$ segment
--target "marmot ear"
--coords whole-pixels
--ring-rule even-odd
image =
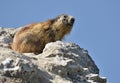
[[[58,21],[59,20],[61,16],[59,16],[55,18],[55,21]]]
[[[57,20],[62,16],[60,15],[56,17]]]

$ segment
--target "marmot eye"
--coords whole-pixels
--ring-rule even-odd
[[[67,18],[66,14],[65,16],[64,14],[64,18]]]

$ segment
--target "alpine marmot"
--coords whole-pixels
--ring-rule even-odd
[[[16,33],[13,40],[12,49],[21,53],[26,53],[30,52],[37,53],[41,53],[47,43],[52,42],[63,39],[66,34],[69,34],[73,26],[75,20],[73,16],[68,15],[64,14],[63,14],[61,15],[60,15],[53,19],[48,20],[43,22],[35,23],[30,24],[23,27],[19,30]]]

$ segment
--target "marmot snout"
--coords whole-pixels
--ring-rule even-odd
[[[52,42],[59,40],[62,40],[65,35],[70,33],[71,30],[73,26],[75,20],[73,16],[62,14],[64,15],[61,15],[53,19],[48,20],[43,22],[30,24],[26,26],[25,26],[16,32],[16,33],[13,40],[12,49],[21,53],[29,53],[27,52],[41,53],[47,43]]]

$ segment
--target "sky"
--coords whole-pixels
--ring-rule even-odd
[[[71,15],[75,17],[75,23],[73,27],[72,31],[64,40],[64,41],[69,42],[73,42],[77,44],[82,48],[86,49],[89,53],[92,58],[93,59],[100,70],[100,76],[107,77],[109,83],[116,83],[120,82],[120,75],[119,77],[120,71],[120,22],[120,0],[63,0],[65,1],[59,0],[50,0],[52,1],[46,0],[0,0],[0,27],[18,28],[19,27],[35,22],[41,22],[55,17],[62,14],[67,14]]]

